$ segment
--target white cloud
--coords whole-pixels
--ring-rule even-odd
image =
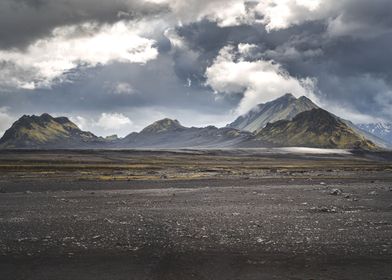
[[[377,118],[361,113],[356,110],[352,108],[342,107],[336,104],[330,105],[332,104],[326,104],[326,108],[331,112],[337,116],[338,116],[344,119],[352,121],[352,122],[357,124],[364,123],[376,123],[382,120],[379,118]]]
[[[70,117],[70,120],[74,123],[82,130],[88,130],[89,122],[87,119],[81,116],[76,116],[74,117]]]
[[[9,109],[6,107],[0,107],[0,137],[2,137],[2,136],[7,129],[10,128],[10,127],[15,120],[9,114]]]
[[[247,9],[245,2],[239,1],[232,3],[228,5],[227,4],[223,6],[217,8],[214,15],[208,17],[215,19],[219,26],[223,27],[230,26],[235,26],[247,24],[251,24],[254,20],[254,15],[251,11],[251,9]]]
[[[262,23],[266,25],[267,30],[274,30],[287,28],[293,25],[300,24],[306,21],[320,19],[326,17],[329,13],[332,6],[330,2],[336,2],[334,1],[312,0],[265,0],[259,2],[256,8],[256,11],[263,16]]]
[[[292,25],[299,24],[308,20],[321,19],[328,15],[330,9],[334,6],[336,1],[316,0],[256,0],[252,1],[246,0],[203,0],[205,1],[195,0],[186,1],[178,0],[147,0],[151,2],[168,5],[180,23],[187,23],[204,19],[208,19],[216,22],[221,27],[251,24],[258,22],[265,24],[268,30],[272,30],[286,28]],[[334,1],[334,5],[329,3]]]
[[[372,4],[372,1],[360,0],[355,1],[351,0],[250,0],[191,0],[187,1],[179,0],[146,0],[144,1],[168,5],[171,11],[171,15],[174,19],[173,23],[185,24],[206,19],[216,22],[221,27],[245,25],[248,24],[260,23],[264,25],[268,31],[283,29],[302,24],[308,21],[323,20],[327,21],[327,26],[326,35],[333,36],[371,37],[379,35],[390,31],[390,28],[385,20],[375,21],[365,12],[378,4]]]
[[[124,126],[131,125],[132,123],[130,119],[124,115],[120,113],[102,113],[97,123],[97,125],[105,130],[117,130],[123,128]]]
[[[246,56],[253,56],[254,52],[255,52],[259,51],[260,47],[254,44],[242,43],[241,42],[238,46],[238,51],[241,55]]]
[[[87,117],[81,116],[70,117],[70,120],[76,124],[81,130],[87,131],[91,131],[99,136],[104,136],[116,134],[121,137],[125,136],[134,131],[133,123],[128,117],[121,113],[101,113],[100,115]]]
[[[133,132],[138,132],[154,122],[166,118],[176,119],[183,125],[189,127],[193,126],[200,127],[204,127],[210,125],[214,125],[220,127],[224,127],[228,123],[232,122],[237,116],[232,112],[227,112],[223,114],[219,112],[200,112],[200,111],[187,108],[174,108],[158,106],[141,107],[141,106],[130,109],[126,115],[113,113],[101,113],[97,115],[94,113],[91,115],[85,115],[86,112],[82,112],[79,116],[78,113],[74,113],[75,117],[70,117],[70,120],[83,130],[91,132],[98,136],[106,136],[116,134],[120,137],[123,137]],[[112,127],[113,121],[109,119],[113,119],[109,115],[120,115],[123,125]],[[69,115],[69,113],[60,113],[55,116],[60,116]],[[116,116],[114,119],[118,119]]]
[[[130,83],[126,82],[113,82],[107,81],[103,83],[103,87],[108,94],[121,95],[132,95],[137,94],[140,92],[138,90],[134,89],[134,88]]]
[[[248,111],[259,103],[268,101],[279,97],[286,93],[291,93],[298,97],[304,95],[311,97],[314,101],[313,91],[315,87],[315,81],[309,78],[305,79],[297,79],[291,76],[278,64],[271,61],[265,61],[261,60],[253,61],[245,61],[242,56],[237,61],[235,58],[237,54],[232,46],[227,46],[222,49],[212,65],[206,71],[207,85],[211,86],[217,94],[234,94],[243,93],[243,97],[237,109],[238,114],[242,114]]]
[[[347,36],[363,38],[376,36],[390,31],[390,27],[383,25],[384,21],[375,22],[366,14],[367,6],[370,10],[372,6],[371,1],[331,0],[259,0],[254,12],[264,17],[258,21],[265,25],[268,31],[283,29],[309,21],[318,20],[326,20],[328,24],[326,34],[332,37]]]
[[[115,93],[120,94],[132,94],[134,91],[132,87],[129,83],[125,83],[126,82],[122,83],[118,83],[115,88]]]
[[[186,44],[181,36],[178,35],[174,28],[169,28],[164,31],[164,35],[170,42],[172,47],[180,48],[184,48],[186,45]]]
[[[132,63],[144,63],[157,57],[158,51],[154,45],[156,41],[141,37],[139,28],[136,23],[120,21],[112,25],[107,25],[99,28],[91,23],[86,23],[81,26],[74,26],[60,27],[53,30],[51,37],[39,40],[29,46],[26,51],[12,50],[0,50],[0,59],[7,67],[0,69],[0,84],[30,89],[37,87],[48,87],[56,79],[60,78],[64,73],[81,65],[88,66],[95,66],[101,64],[106,64],[116,61]],[[81,29],[85,32],[79,34]],[[16,74],[15,69],[19,70]]]
[[[93,117],[92,116],[88,117],[78,115],[74,117],[70,117],[70,120],[76,124],[80,129],[87,131],[91,131],[99,136],[104,136],[116,134],[122,137],[127,135],[134,130],[133,122],[126,116],[121,113],[101,113],[100,115]]]
[[[249,1],[245,0],[211,0],[207,1],[193,0],[186,1],[180,0],[148,0],[146,1],[161,4],[168,4],[172,12],[180,23],[187,23],[201,20],[206,18],[217,23],[220,27],[231,26],[235,26],[254,22],[254,14],[252,9],[248,8]]]

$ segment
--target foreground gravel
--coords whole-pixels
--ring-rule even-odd
[[[248,150],[186,150],[154,151],[111,150],[30,150],[0,150],[0,280],[27,279],[38,280],[67,279],[97,280],[115,279],[171,279],[175,280],[202,279],[392,279],[392,152],[335,151],[320,155],[314,152],[252,149]]]
[[[269,182],[242,179],[238,180],[204,180],[202,184],[198,181],[165,181],[160,189],[157,182],[149,188],[112,189],[108,181],[98,190],[78,190],[66,191],[58,189],[30,192],[27,184],[25,191],[0,194],[0,279],[220,279],[392,279],[392,183],[386,179],[369,182],[360,180],[340,181],[336,179],[310,182],[306,179],[277,180]]]

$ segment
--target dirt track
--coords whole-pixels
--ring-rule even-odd
[[[44,177],[39,175],[42,170],[22,170],[12,169],[11,158],[0,162],[9,164],[1,175],[0,214],[0,279],[238,279],[392,279],[392,178],[388,162],[383,161],[345,157],[304,160],[301,155],[295,170],[287,170],[287,161],[280,157],[275,163],[284,167],[262,176],[257,167],[250,174],[236,173],[237,164],[245,160],[234,156],[229,161],[230,165],[221,165],[222,171],[233,170],[228,177],[218,172],[212,173],[207,170],[208,175],[188,180],[167,177],[148,180],[121,180],[122,174],[111,171],[116,180],[81,180],[73,171],[56,173]],[[193,164],[207,160],[194,156]],[[329,166],[326,162],[338,161],[336,166]],[[157,165],[160,174],[165,170],[164,166]],[[348,162],[338,169],[339,160]],[[222,161],[213,154],[211,161]],[[307,168],[314,161],[315,168]],[[205,171],[205,165],[196,167]],[[38,165],[32,160],[30,165]]]

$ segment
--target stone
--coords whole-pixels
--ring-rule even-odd
[[[333,189],[330,191],[330,195],[341,195],[342,193],[343,192],[339,189]]]

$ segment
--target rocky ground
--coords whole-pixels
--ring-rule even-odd
[[[389,160],[373,155],[284,155],[209,153],[187,155],[175,153],[122,154],[122,162],[128,162],[128,168],[118,163],[115,155],[104,152],[82,154],[64,152],[51,159],[37,152],[14,154],[3,152],[0,156],[0,279],[249,279],[392,279],[392,165]],[[89,166],[87,180],[77,166]],[[145,167],[136,171],[134,165],[137,161]],[[244,169],[251,158],[253,168]],[[101,171],[108,175],[103,178],[96,177]],[[130,173],[141,177],[129,178]]]

